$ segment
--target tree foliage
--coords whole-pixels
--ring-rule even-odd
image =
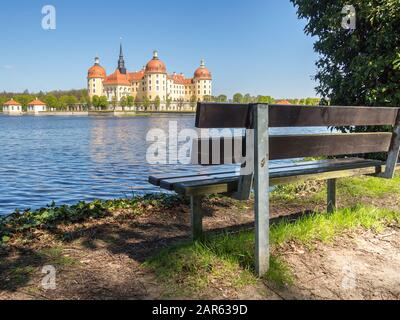
[[[318,70],[315,77],[318,82],[317,91],[323,98],[331,100],[331,105],[343,105],[400,106],[400,7],[399,0],[354,0],[350,2],[354,7],[356,11],[356,27],[354,31],[344,29],[341,24],[343,19],[342,8],[350,3],[346,0],[290,0],[298,9],[298,17],[307,19],[305,30],[307,34],[316,38],[314,48],[320,57],[316,64]]]
[[[161,105],[161,100],[159,96],[156,96],[155,101],[154,99],[154,103],[156,110],[159,110]]]
[[[233,95],[233,102],[236,103],[242,103],[243,101],[243,95],[241,93],[237,93]]]

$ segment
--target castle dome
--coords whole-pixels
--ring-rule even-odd
[[[95,59],[95,63],[88,71],[88,79],[97,78],[102,78],[102,79],[106,78],[106,72],[104,68],[100,65],[98,56]]]
[[[153,59],[148,62],[145,68],[145,72],[148,73],[163,73],[163,74],[167,73],[166,67],[165,63],[158,58],[158,53],[159,52],[155,51],[153,53]]]
[[[194,74],[194,78],[200,80],[211,80],[212,78],[211,72],[205,67],[205,63],[202,59],[200,67],[196,70]]]

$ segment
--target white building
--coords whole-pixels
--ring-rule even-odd
[[[38,114],[38,113],[47,111],[47,105],[43,102],[39,100],[36,97],[36,99],[29,103],[28,105],[27,112],[30,113]]]
[[[21,104],[17,102],[13,99],[12,99],[3,104],[3,113],[13,115],[18,115],[22,114],[22,108]]]
[[[88,94],[90,98],[97,96],[105,96],[110,103],[113,99],[119,101],[124,97],[131,96],[140,104],[146,101],[155,102],[157,99],[161,104],[159,110],[177,110],[179,105],[183,103],[203,101],[212,95],[212,76],[210,71],[206,68],[204,60],[201,61],[200,67],[195,70],[193,77],[188,78],[181,74],[173,73],[168,75],[165,63],[159,59],[158,52],[154,51],[152,59],[141,70],[134,72],[128,72],[126,68],[121,45],[119,58],[117,68],[114,73],[107,75],[106,71],[100,64],[99,58],[96,57],[95,64],[88,70]]]

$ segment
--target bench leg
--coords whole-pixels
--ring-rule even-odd
[[[336,198],[336,179],[330,179],[328,180],[327,181],[327,212],[329,213],[333,213],[336,209],[337,205]]]
[[[194,241],[201,240],[203,237],[203,233],[202,222],[203,218],[201,206],[202,197],[198,196],[192,196],[190,197],[191,209],[191,216],[192,240]]]
[[[255,128],[254,145],[254,158],[255,180],[254,190],[255,192],[255,204],[254,208],[255,214],[255,267],[257,275],[261,277],[265,275],[269,268],[270,251],[269,244],[269,163],[269,147],[268,143],[269,139],[268,132],[268,106],[262,105],[258,105],[255,111],[254,119],[256,124]]]

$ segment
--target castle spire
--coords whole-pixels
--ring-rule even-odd
[[[122,42],[120,44],[120,53],[118,63],[118,70],[119,70],[121,74],[126,74],[127,70],[126,72],[124,57],[123,55]]]

